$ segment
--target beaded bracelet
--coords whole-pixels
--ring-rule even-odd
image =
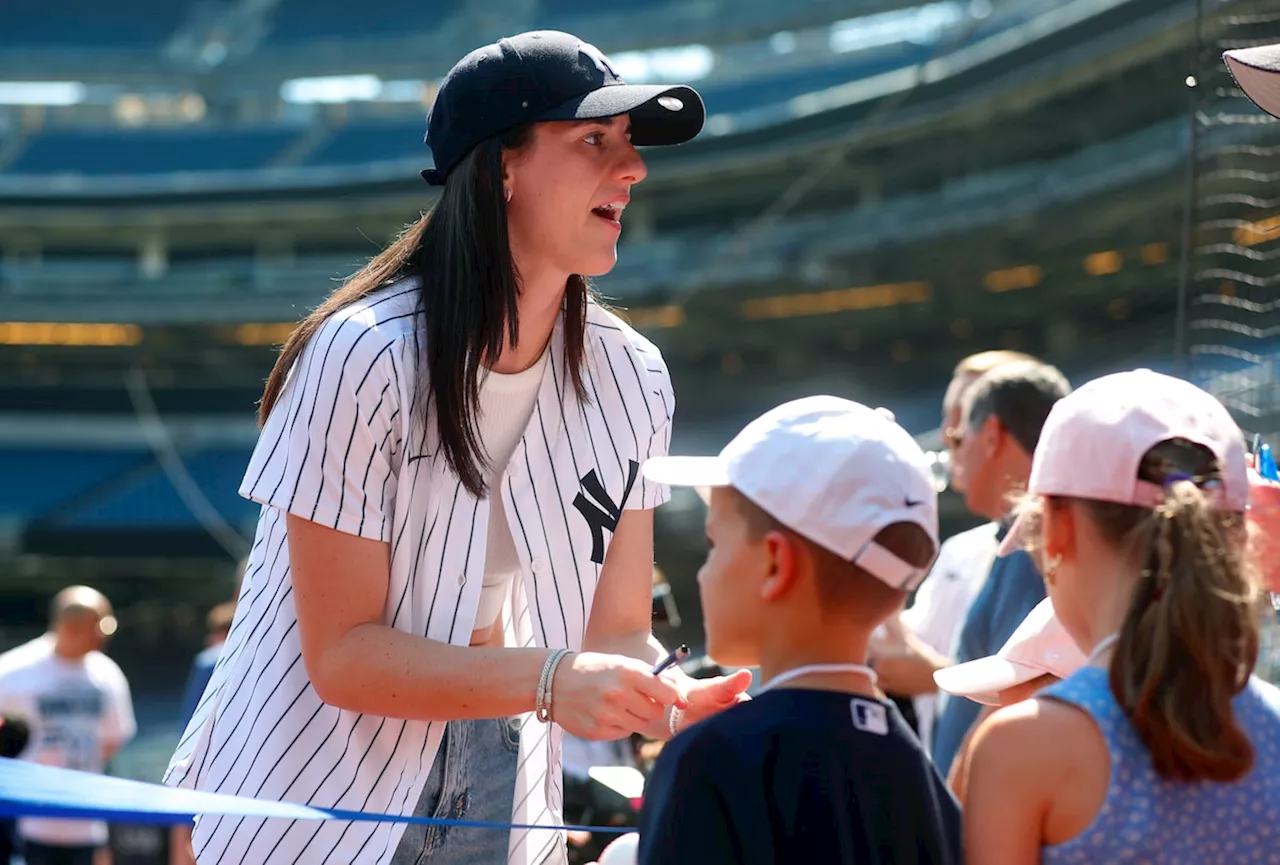
[[[535,715],[538,720],[545,723],[550,721],[552,697],[551,689],[555,671],[563,657],[569,653],[569,649],[557,649],[549,655],[544,665],[538,686],[535,701]]]

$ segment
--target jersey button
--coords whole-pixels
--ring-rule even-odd
[[[458,575],[458,582],[459,586],[465,586],[467,579],[465,573]]]
[[[531,563],[534,574],[541,575],[545,572],[545,564],[543,560],[539,558],[535,558]]]

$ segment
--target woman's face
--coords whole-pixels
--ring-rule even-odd
[[[559,279],[575,274],[594,277],[609,272],[616,263],[616,246],[622,227],[623,210],[629,201],[631,187],[646,177],[646,166],[630,139],[628,115],[595,121],[560,121],[535,124],[530,145],[504,159],[504,184],[511,194],[507,212],[512,251],[526,284],[538,280],[540,273]]]

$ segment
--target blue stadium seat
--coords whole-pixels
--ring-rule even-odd
[[[146,471],[148,466],[154,467],[150,453],[134,451],[85,451],[44,449],[0,449],[0,476],[5,479],[0,485],[0,519],[20,518],[26,520],[45,516],[90,490],[126,477],[135,469]]]
[[[268,42],[284,43],[305,41],[314,39],[380,36],[429,31],[451,16],[462,4],[462,0],[435,0],[429,3],[418,0],[384,0],[371,4],[352,3],[347,0],[281,0],[272,15]]]
[[[773,77],[751,79],[737,83],[699,87],[709,114],[727,113],[786,101],[795,97],[866,78],[906,66],[927,58],[930,52],[926,47],[910,45],[900,49],[861,55],[847,63],[805,70]]]
[[[415,121],[370,122],[355,124],[341,128],[305,161],[310,165],[324,165],[347,164],[403,159],[418,159],[426,168],[430,163],[430,153],[423,142],[426,126],[425,116]]]
[[[103,175],[251,169],[263,166],[297,136],[296,130],[276,128],[209,130],[120,131],[100,132],[64,131],[50,132],[33,139],[9,169],[8,173],[25,174],[73,173]]]
[[[0,45],[28,47],[85,46],[104,46],[114,48],[136,48],[157,47],[183,24],[191,5],[181,0],[131,0],[126,4],[87,0],[4,0],[0,4]]]
[[[62,524],[69,528],[142,527],[168,529],[189,529],[197,526],[197,521],[175,490],[166,475],[157,468],[155,472],[69,516]],[[251,454],[246,449],[207,450],[184,458],[186,469],[212,505],[226,519],[234,524],[240,524],[252,518],[259,506],[240,497],[237,492]]]

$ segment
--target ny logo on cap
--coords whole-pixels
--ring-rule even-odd
[[[589,58],[601,73],[607,77],[616,78],[620,78],[617,72],[606,57],[594,45],[584,42],[579,42],[579,52]]]

